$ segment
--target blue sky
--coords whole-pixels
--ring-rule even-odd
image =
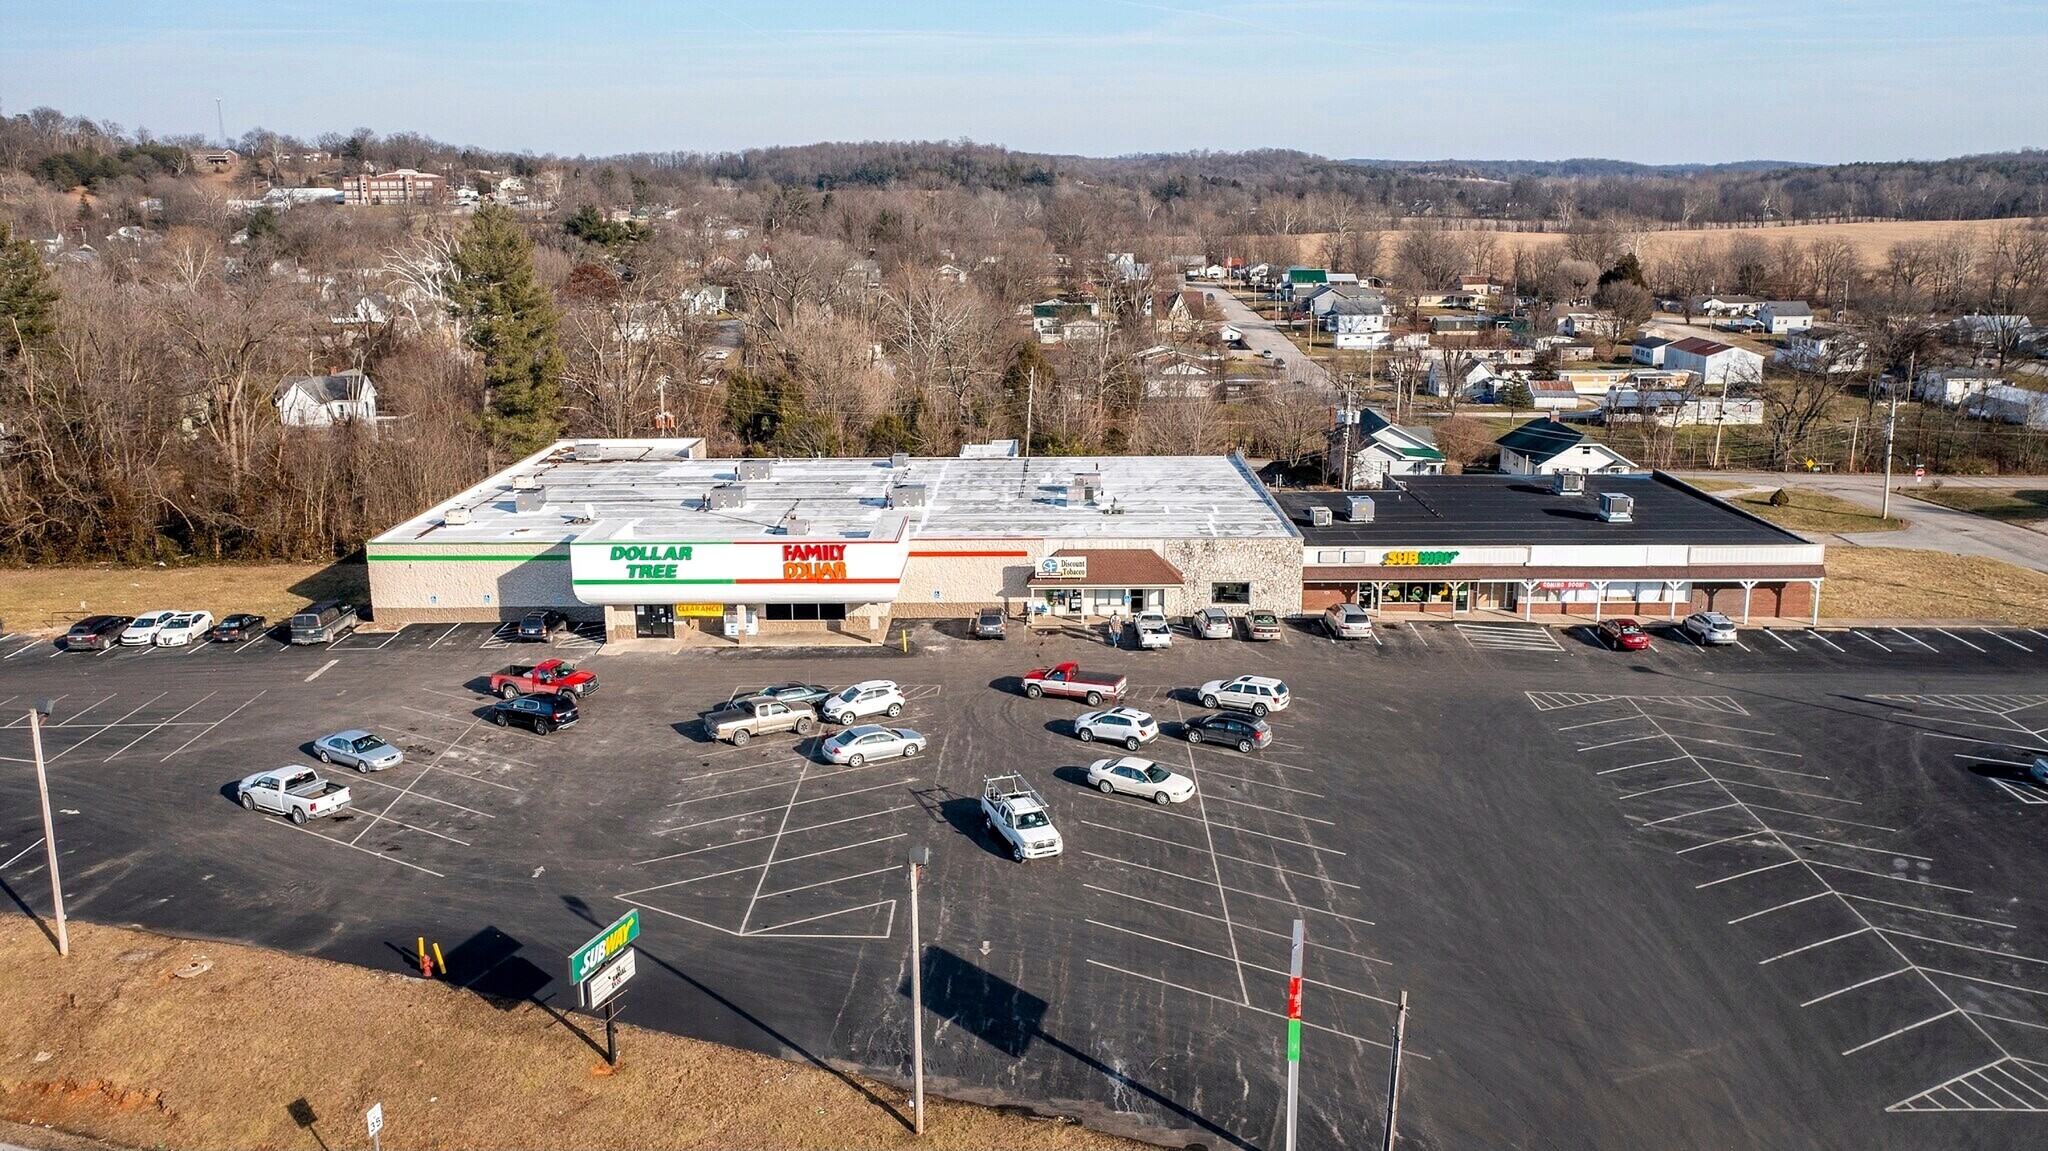
[[[968,138],[1027,150],[1091,154],[1287,146],[1337,157],[1555,158],[1593,155],[1652,162],[1790,159],[1826,162],[1949,155],[2048,144],[2048,88],[2031,75],[2048,56],[2048,4],[2040,0],[1794,0],[1576,0],[1044,0],[698,3],[691,0],[268,0],[104,0],[89,4],[0,0],[0,109],[12,114],[40,104],[161,133],[214,132],[214,98],[222,99],[231,136],[257,125],[305,135],[364,126],[510,150],[594,154],[638,150],[714,150],[823,140]]]

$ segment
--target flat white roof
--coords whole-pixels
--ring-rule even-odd
[[[899,517],[910,520],[913,539],[1052,537],[1102,538],[1282,538],[1298,534],[1240,459],[1226,456],[977,458],[913,457],[898,468],[887,457],[763,460],[690,458],[701,450],[701,439],[563,441],[375,537],[372,545],[552,543],[620,538],[685,541],[739,540],[795,534],[827,539],[889,538]],[[710,510],[705,504],[712,489],[740,483],[747,494],[742,506]],[[1094,502],[1069,502],[1069,487],[1079,473],[1099,476]],[[901,484],[924,485],[924,503],[890,507],[891,489]],[[740,465],[766,468],[766,477],[739,478]],[[783,529],[791,518],[803,521],[794,534]]]

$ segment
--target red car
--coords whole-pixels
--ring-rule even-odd
[[[1604,621],[1597,626],[1596,633],[1599,639],[1611,649],[1619,651],[1645,650],[1650,644],[1649,636],[1633,618],[1616,618]]]

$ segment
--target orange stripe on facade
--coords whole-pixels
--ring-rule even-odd
[[[1031,553],[1025,550],[962,550],[958,551],[936,550],[913,550],[908,553],[911,558],[984,558],[1001,557],[1006,558],[1029,557]]]

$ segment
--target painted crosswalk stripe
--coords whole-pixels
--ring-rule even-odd
[[[1455,628],[1476,648],[1483,650],[1505,650],[1559,652],[1564,650],[1550,628],[1530,625],[1506,625],[1458,623]]]

